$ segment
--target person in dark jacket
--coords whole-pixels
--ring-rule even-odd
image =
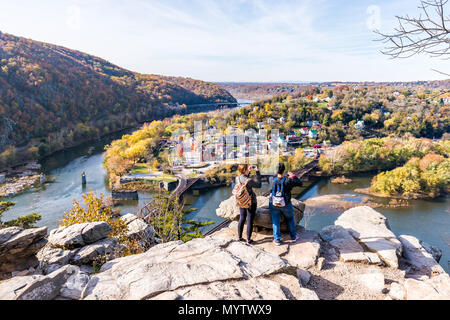
[[[253,228],[253,222],[256,214],[257,204],[257,198],[253,188],[261,188],[261,174],[256,166],[249,166],[246,164],[241,164],[238,168],[238,173],[240,174],[236,179],[236,183],[244,183],[248,180],[246,187],[248,192],[251,197],[251,207],[247,209],[243,208],[240,208],[240,217],[238,225],[238,235],[239,241],[243,241],[242,235],[243,233],[244,225],[247,220],[247,243],[252,243],[251,239]],[[249,178],[251,170],[255,170],[256,176],[256,180]]]
[[[285,173],[286,170],[284,163],[280,163],[278,167],[278,173],[272,183],[272,195],[270,196],[269,207],[273,225],[274,245],[281,245],[281,232],[280,227],[281,219],[281,215],[284,215],[288,223],[291,239],[295,243],[299,238],[296,232],[296,225],[293,212],[293,206],[291,200],[291,192],[294,187],[303,185],[302,183],[293,173],[289,172],[286,178]],[[275,187],[278,192],[281,188],[281,184],[283,184],[283,189],[285,205],[284,207],[278,207],[273,205],[273,199]]]

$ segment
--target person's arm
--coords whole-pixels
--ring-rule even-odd
[[[261,188],[262,184],[261,179],[261,175],[259,171],[260,170],[256,170],[256,179],[258,180],[250,179],[247,184],[247,185],[252,188]]]
[[[294,174],[290,172],[288,175],[289,176],[286,182],[286,185],[291,189],[295,187],[298,187],[303,185],[301,180],[294,175]]]

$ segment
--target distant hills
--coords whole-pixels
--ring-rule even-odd
[[[332,82],[306,82],[284,83],[277,83],[233,82],[221,82],[216,83],[231,93],[235,97],[239,99],[260,100],[269,99],[273,97],[285,95],[296,95],[305,90],[317,87],[336,87],[341,85],[352,86],[388,86],[407,89],[422,86],[428,89],[441,89],[446,90],[450,89],[450,80],[437,80],[433,81],[400,82],[340,82],[336,81]]]
[[[31,40],[0,32],[0,165],[2,160],[2,152],[11,146],[19,147],[3,155],[3,163],[13,153],[25,151],[42,155],[112,132],[134,125],[140,122],[156,119],[176,113],[190,112],[189,105],[222,102],[236,102],[232,95],[216,84],[187,78],[140,74],[121,68],[102,59],[77,51],[54,45]]]

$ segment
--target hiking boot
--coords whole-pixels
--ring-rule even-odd
[[[245,241],[248,243],[246,244],[253,244],[254,242],[254,241],[250,239],[250,240]]]
[[[276,246],[280,246],[281,245],[281,241],[275,240],[273,240],[273,242]]]
[[[298,236],[297,234],[294,240],[293,238],[291,241],[293,243],[297,242],[300,238],[299,234]]]

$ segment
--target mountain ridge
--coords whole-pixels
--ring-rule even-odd
[[[178,113],[185,113],[202,110],[190,110],[189,105],[207,104],[221,102],[236,102],[235,98],[226,90],[215,84],[190,78],[163,76],[134,72],[120,67],[98,57],[60,46],[0,32],[0,167],[8,162],[16,162],[10,157],[17,157],[17,151],[13,148],[19,146],[27,152],[19,158],[35,158],[73,145],[80,141],[84,141],[127,128],[142,122],[163,118]],[[11,149],[7,154],[3,154],[7,149]]]

